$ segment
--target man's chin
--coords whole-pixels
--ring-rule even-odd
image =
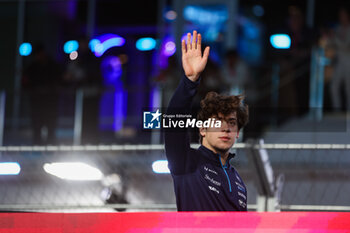
[[[218,145],[217,147],[216,145],[216,150],[221,152],[225,152],[229,151],[232,146],[231,144],[231,146],[227,145]]]
[[[230,142],[221,142],[219,143],[218,143],[217,147],[224,150],[224,149],[228,150],[232,147],[234,143]]]

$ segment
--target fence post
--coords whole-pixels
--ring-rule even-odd
[[[255,171],[254,175],[254,179],[257,189],[258,193],[257,202],[257,211],[276,211],[277,203],[276,193],[275,188],[275,181],[272,167],[270,163],[269,157],[266,149],[262,149],[260,148],[264,143],[262,139],[261,139],[256,142],[251,139],[247,141],[248,146],[247,153],[248,159],[251,165],[252,170]]]
[[[19,0],[18,3],[17,27],[16,50],[17,48],[15,59],[15,73],[14,82],[15,80],[14,87],[14,96],[12,124],[12,130],[16,131],[18,127],[19,123],[20,105],[21,105],[20,100],[21,102],[21,80],[22,76],[23,64],[22,58],[18,51],[18,50],[20,46],[23,42],[24,36],[25,18],[26,6],[26,0]]]
[[[309,110],[309,116],[313,119],[320,121],[323,116],[323,99],[324,95],[323,91],[324,87],[324,66],[329,64],[329,59],[324,56],[324,50],[321,48],[313,48],[311,55],[311,64],[310,71],[311,69],[310,78],[310,87]]]
[[[81,141],[82,124],[83,112],[83,98],[84,94],[83,93],[83,89],[80,88],[76,91],[75,96],[75,109],[74,128],[74,135],[73,144],[76,145],[80,145]]]
[[[270,116],[270,120],[273,126],[276,127],[277,127],[278,115],[278,104],[280,79],[280,67],[278,64],[274,64],[272,68],[272,82],[271,91],[272,89],[271,96],[271,103],[273,114],[274,116],[271,118]]]
[[[258,194],[257,197],[257,212],[262,212],[266,211],[266,196]]]
[[[4,127],[5,119],[5,112],[6,96],[5,91],[1,91],[0,94],[0,146],[3,146]],[[0,153],[0,158],[1,156],[1,151]]]
[[[162,102],[162,95],[163,97],[162,91],[162,87],[156,86],[154,86],[152,92],[152,107],[151,109],[153,112],[154,108],[161,108],[163,103]],[[151,133],[151,144],[159,144],[161,139],[161,130],[152,130]],[[161,111],[163,110],[161,109],[160,109]],[[161,116],[160,119],[162,119]]]

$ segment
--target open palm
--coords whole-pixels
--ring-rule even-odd
[[[192,82],[197,81],[201,73],[204,69],[207,63],[208,58],[209,54],[209,47],[206,47],[204,51],[202,57],[201,46],[201,34],[197,35],[197,31],[193,31],[193,35],[192,44],[191,41],[191,33],[187,33],[187,45],[184,39],[182,42],[182,63],[185,74]]]

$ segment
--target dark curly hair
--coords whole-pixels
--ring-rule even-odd
[[[243,103],[244,97],[243,95],[231,96],[220,95],[215,92],[209,92],[203,100],[201,100],[200,105],[201,108],[198,113],[197,118],[199,120],[205,121],[209,118],[217,116],[220,113],[225,116],[226,116],[236,111],[238,128],[239,130],[247,124],[249,120],[249,116],[248,105]],[[202,137],[200,134],[200,141],[202,144]]]

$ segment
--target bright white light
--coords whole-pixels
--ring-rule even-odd
[[[291,39],[289,35],[285,34],[273,34],[275,35],[271,35],[270,40],[271,45],[275,48],[278,49],[289,49],[291,45]]]
[[[4,163],[0,163],[0,175],[17,175],[19,174],[21,169],[19,164],[16,162],[2,162]]]
[[[152,163],[152,168],[154,173],[170,173],[170,171],[168,167],[168,161],[166,160],[158,160]]]
[[[101,180],[103,176],[102,172],[98,169],[87,164],[78,162],[65,163],[61,162],[63,163],[46,163],[43,167],[46,172],[50,174],[58,177],[62,179],[71,180],[87,181],[88,179],[89,181],[96,180]]]
[[[75,52],[70,53],[69,57],[71,61],[72,60],[75,60],[78,56],[78,52],[77,51],[73,51]]]

